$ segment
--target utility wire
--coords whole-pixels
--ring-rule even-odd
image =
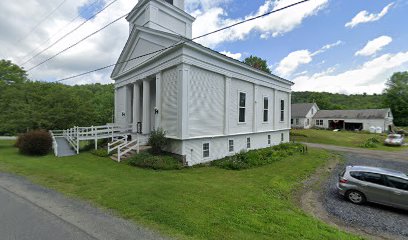
[[[28,72],[51,60],[64,52],[76,46],[87,39],[103,30],[113,24],[120,20],[128,15],[129,14],[126,14],[122,16],[109,23],[103,27],[96,31],[88,35],[77,42],[71,45],[63,50],[41,62],[27,70],[27,72]]]
[[[29,62],[36,57],[43,53],[49,49],[54,46],[66,37],[70,35],[72,33],[77,30],[89,21],[99,14],[105,10],[113,4],[119,0],[114,0],[110,2],[110,3],[100,10],[84,21],[72,30],[67,33],[60,38],[49,46],[44,49],[36,54],[32,57],[23,63],[21,64],[24,65]]]
[[[24,37],[17,41],[17,43],[21,43],[24,40],[36,30],[42,23],[53,15],[67,0],[64,0],[54,9],[43,19],[34,26]]]
[[[236,23],[216,30],[196,37],[191,39],[188,39],[183,37],[184,40],[182,41],[161,49],[152,52],[137,56],[133,58],[123,61],[112,64],[92,70],[79,74],[64,78],[54,81],[55,82],[60,82],[68,80],[75,78],[95,72],[103,70],[121,64],[154,54],[162,52],[175,47],[179,45],[199,39],[210,35],[242,24],[251,21],[276,13],[303,3],[311,1],[312,0],[304,0],[288,5],[284,7],[280,8],[274,10],[258,16],[241,21]]]
[[[64,29],[71,25],[71,24],[79,18],[81,17],[81,14],[78,14],[77,16],[73,18],[65,25],[58,30],[44,41],[36,48],[31,51],[23,57],[28,59],[29,56],[35,52],[36,52],[44,45],[48,42],[55,36],[59,33]],[[96,3],[100,2],[100,0],[96,0],[90,5],[85,9],[89,9],[95,5],[96,5]]]

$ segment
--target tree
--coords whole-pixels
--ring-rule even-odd
[[[22,83],[28,81],[27,75],[26,71],[21,68],[17,65],[12,63],[11,61],[5,60],[0,60],[0,83],[12,84],[13,83]]]
[[[391,108],[394,118],[394,123],[399,126],[408,126],[408,71],[406,72],[398,72],[393,74],[386,84],[386,88],[384,91],[384,103]]]
[[[251,55],[251,56],[245,59],[244,62],[245,63],[255,68],[265,72],[271,74],[271,72],[267,64],[267,61],[258,57],[254,56]]]

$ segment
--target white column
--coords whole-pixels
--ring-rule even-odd
[[[155,112],[155,129],[159,129],[161,126],[161,110],[162,112],[161,106],[162,106],[161,102],[162,98],[161,91],[161,85],[162,81],[161,78],[161,73],[157,73],[159,74],[156,74],[156,108],[157,112]]]
[[[178,68],[179,73],[178,88],[178,101],[179,111],[178,115],[179,127],[178,125],[179,133],[179,138],[184,139],[188,138],[188,96],[189,82],[190,66],[185,64],[181,64]]]
[[[229,135],[229,130],[230,112],[230,101],[231,83],[231,78],[229,77],[225,77],[225,98],[224,121],[224,135]]]
[[[133,121],[132,130],[134,133],[137,132],[137,123],[140,122],[141,111],[140,110],[140,86],[138,83],[134,83],[133,86]]]
[[[253,86],[253,124],[252,128],[253,132],[257,132],[258,111],[258,87],[255,83]]]
[[[150,84],[148,80],[146,79],[144,80],[143,81],[143,110],[142,129],[142,133],[145,134],[150,134]]]

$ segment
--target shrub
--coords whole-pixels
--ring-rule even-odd
[[[180,161],[174,157],[170,155],[164,155],[166,154],[158,155],[154,155],[146,151],[138,154],[128,160],[128,164],[132,166],[157,170],[178,170],[183,168],[184,167]]]
[[[291,130],[290,135],[292,137],[303,137],[307,138],[308,136],[308,135],[300,133],[292,132]]]
[[[297,143],[284,143],[279,145],[267,148],[257,150],[253,150],[246,152],[242,151],[239,153],[225,158],[220,160],[212,161],[211,165],[226,169],[233,170],[238,170],[247,169],[264,165],[279,161],[286,157],[293,155],[297,153],[305,153],[306,149],[304,145]]]
[[[148,143],[152,148],[151,151],[156,154],[158,154],[162,153],[164,148],[166,147],[168,143],[168,139],[165,137],[166,133],[162,128],[159,128],[159,129],[152,131],[149,138]]]
[[[31,131],[26,133],[19,136],[17,140],[16,145],[19,149],[20,153],[28,155],[36,155],[40,156],[48,154],[51,151],[52,147],[52,141],[53,141],[51,136],[47,131],[41,130],[34,130],[36,131]]]
[[[93,150],[91,150],[91,154],[101,157],[107,157],[111,155],[109,154],[108,154],[107,150],[102,148],[101,149]]]
[[[361,145],[359,145],[363,148],[376,148],[379,146],[377,146],[380,142],[380,140],[376,139],[378,138],[373,137],[368,139]]]

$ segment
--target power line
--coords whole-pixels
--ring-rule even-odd
[[[76,46],[87,39],[103,30],[111,25],[115,23],[121,19],[127,16],[129,14],[126,14],[122,16],[109,23],[103,27],[96,31],[88,35],[77,42],[71,45],[63,50],[41,62],[27,70],[27,72],[28,72],[51,60],[64,52]]]
[[[50,40],[64,29],[71,25],[74,21],[81,17],[81,14],[78,14],[77,16],[73,18],[65,25],[58,30],[44,41],[36,48],[34,49],[24,56],[24,58],[28,57],[32,54],[37,51]],[[100,0],[96,0],[85,9],[88,9],[92,7],[97,3],[101,1]]]
[[[119,0],[114,0],[110,2],[110,3],[100,10],[84,21],[72,30],[67,33],[60,38],[49,46],[38,53],[23,63],[21,64],[24,65],[29,62],[36,57],[43,53],[49,49],[54,46],[66,37],[81,27],[89,21],[105,10],[113,4]]]
[[[247,19],[236,23],[216,30],[196,37],[191,39],[184,38],[184,40],[167,47],[148,53],[141,55],[135,57],[130,59],[112,64],[92,70],[82,73],[54,81],[55,82],[60,82],[68,80],[89,74],[95,72],[103,70],[111,67],[138,59],[144,57],[154,54],[162,52],[175,47],[178,45],[183,44],[187,42],[193,41],[210,35],[242,24],[251,21],[276,13],[303,3],[311,1],[312,0],[303,0],[283,7],[252,18]]]
[[[50,12],[50,14],[49,14],[43,19],[34,26],[24,37],[17,41],[17,43],[19,43],[23,41],[24,40],[36,30],[41,24],[55,13],[67,0],[63,0],[57,7]]]

